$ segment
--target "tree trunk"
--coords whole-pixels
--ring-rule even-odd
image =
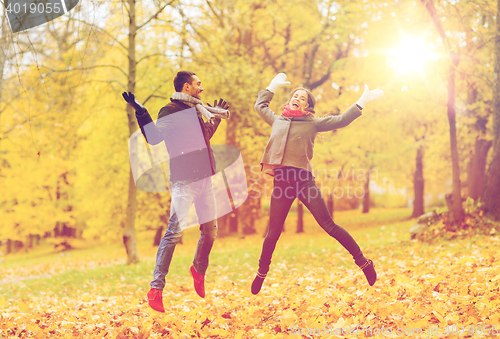
[[[363,206],[362,213],[368,213],[370,209],[370,196],[369,187],[370,179],[371,167],[370,170],[368,172],[367,178],[365,182],[364,189],[363,202]]]
[[[0,18],[1,27],[0,34],[0,103],[2,103],[2,96],[4,81],[4,77],[5,65],[8,58],[7,54],[9,50],[11,41],[10,38],[9,30],[7,22],[7,16],[6,12],[5,7],[2,6],[2,12]],[[0,116],[2,111],[0,106]]]
[[[238,231],[238,217],[239,213],[238,208],[231,213],[229,215],[229,233],[237,233]]]
[[[217,220],[218,230],[217,237],[222,237],[227,236],[229,232],[228,229],[228,224],[229,214],[227,214],[223,216],[218,218]]]
[[[423,158],[424,152],[423,145],[420,145],[417,150],[416,159],[416,169],[414,175],[414,207],[413,211],[412,218],[416,218],[424,214],[424,187],[423,164]]]
[[[16,252],[20,250],[24,246],[23,242],[16,240],[14,240],[13,244],[14,252]]]
[[[472,198],[476,202],[476,204],[482,193],[485,174],[487,158],[488,151],[492,145],[492,141],[477,138],[475,144],[475,150],[469,167],[468,180],[468,196]]]
[[[54,228],[54,237],[58,237],[61,236],[60,226],[60,222],[56,222],[56,224]]]
[[[448,99],[447,110],[450,132],[450,145],[451,149],[452,171],[453,188],[452,191],[452,202],[451,221],[455,224],[460,224],[463,219],[464,213],[462,205],[459,159],[456,130],[455,94],[455,80],[456,68],[459,62],[459,57],[456,53],[451,53],[452,64],[449,69],[448,92]]]
[[[241,224],[241,232],[246,235],[248,235],[256,233],[255,226],[255,221],[260,217],[261,199],[260,197],[255,197],[249,196],[245,202],[238,208],[239,214],[239,220]],[[253,182],[249,179],[246,184]],[[247,178],[250,178],[250,174],[247,174]],[[250,187],[250,184],[247,186]]]
[[[123,234],[123,241],[127,255],[127,264],[132,264],[139,261],[139,257],[137,251],[135,235],[135,218],[137,206],[137,193],[131,167],[129,167],[128,199],[127,203],[126,218]],[[135,40],[137,28],[135,8],[135,0],[128,0],[129,6],[129,14],[128,57],[129,61],[128,76],[128,91],[135,93],[136,68],[135,45]],[[137,125],[135,117],[135,113],[130,105],[127,105],[127,112],[129,131],[129,135],[132,135],[137,129]]]
[[[63,223],[62,230],[62,236],[69,237],[75,237],[76,231],[74,228],[70,227],[67,226],[67,223]]]
[[[6,254],[8,254],[12,253],[12,241],[11,239],[7,239],[6,244]]]
[[[448,217],[447,222],[448,226],[460,225],[460,224],[453,221],[456,219],[454,206],[456,205],[456,202],[454,201],[455,197],[453,194],[454,193],[450,193],[445,195],[445,199],[446,205],[448,209]],[[460,204],[462,204],[462,200],[460,196]],[[463,213],[462,216],[463,218]]]
[[[226,138],[226,145],[234,146],[240,149],[237,139],[238,123],[241,119],[240,112],[236,113],[232,112],[231,119],[227,119]],[[238,232],[238,217],[239,213],[238,208],[228,215],[226,220],[227,224],[227,229],[229,234]],[[248,201],[241,205],[239,209],[245,209]],[[231,193],[228,191],[229,195]]]
[[[297,224],[296,233],[303,233],[304,231],[303,212],[303,205],[299,199],[297,199],[297,216],[298,214]]]
[[[127,256],[127,264],[132,264],[137,263],[139,259],[137,251],[135,235],[135,215],[137,206],[136,195],[137,194],[136,189],[131,170],[130,169],[129,178],[129,182],[128,199],[126,220],[123,232],[123,243],[125,247]]]
[[[34,235],[30,234],[26,236],[26,249],[32,249],[33,247],[33,236]]]
[[[495,89],[493,99],[493,110],[492,114],[493,130],[493,156],[486,175],[484,189],[481,198],[483,205],[483,210],[487,215],[495,220],[500,220],[500,135],[500,98],[497,94],[500,89],[500,0],[497,0],[496,30],[494,55],[495,61],[494,68]]]
[[[6,8],[2,5],[2,10],[0,13],[0,22],[1,26],[0,35],[0,103],[2,103],[2,96],[4,81],[4,76],[5,66],[6,62],[9,57],[7,54],[10,48],[12,34],[8,27]],[[0,106],[0,116],[2,111]]]
[[[460,61],[458,53],[452,52],[448,38],[443,28],[439,15],[437,14],[432,0],[421,0],[425,6],[434,22],[437,30],[443,41],[445,47],[449,53],[451,64],[449,69],[448,84],[448,94],[447,113],[450,130],[450,142],[452,166],[452,181],[453,179],[452,197],[451,201],[452,205],[449,211],[450,215],[450,221],[454,224],[460,224],[463,219],[464,213],[462,205],[459,160],[456,131],[455,93],[455,78],[456,68]]]
[[[493,153],[493,158],[489,166],[487,174],[485,178],[484,189],[481,198],[483,205],[483,210],[486,215],[494,220],[499,221],[500,219],[500,189],[499,191],[500,183],[500,145],[497,146]],[[497,141],[498,145],[500,142],[500,141]]]

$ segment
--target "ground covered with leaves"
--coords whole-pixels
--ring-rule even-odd
[[[306,227],[306,234],[294,234],[290,223],[278,244],[270,271],[258,296],[250,294],[250,285],[255,274],[263,238],[261,234],[244,237],[217,238],[212,254],[206,282],[207,297],[201,300],[195,293],[188,270],[194,254],[198,233],[196,229],[187,231],[184,243],[177,248],[163,295],[166,313],[157,313],[148,307],[146,297],[154,265],[155,248],[146,243],[140,246],[141,263],[131,266],[124,265],[124,255],[121,246],[89,244],[68,252],[56,253],[49,249],[32,253],[8,256],[0,266],[0,338],[269,338],[370,337],[375,336],[398,337],[466,337],[475,336],[500,337],[500,238],[495,235],[477,234],[429,243],[410,239],[408,231],[413,220],[366,227],[346,227],[360,244],[366,256],[374,260],[379,278],[372,288],[345,250],[315,226]],[[314,225],[313,219],[306,216],[306,224]]]

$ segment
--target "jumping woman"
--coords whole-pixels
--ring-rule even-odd
[[[270,266],[272,255],[282,231],[284,223],[293,202],[297,198],[308,208],[318,223],[329,235],[337,240],[352,256],[355,262],[364,273],[370,286],[374,284],[377,278],[373,261],[366,259],[357,243],[346,230],[335,224],[327,208],[321,193],[315,182],[310,161],[312,159],[314,142],[317,132],[329,131],[347,126],[362,114],[362,110],[368,102],[380,98],[384,93],[379,89],[369,91],[367,84],[360,99],[340,116],[330,116],[322,118],[316,118],[314,114],[315,99],[311,92],[304,88],[297,88],[290,93],[287,103],[284,107],[280,116],[276,115],[268,106],[279,86],[289,84],[284,73],[280,73],[271,82],[267,89],[259,92],[255,106],[255,110],[265,122],[272,126],[272,132],[261,161],[262,169],[265,173],[274,176],[274,185],[271,199],[269,229],[264,241],[257,274],[250,289],[254,295],[259,293]]]

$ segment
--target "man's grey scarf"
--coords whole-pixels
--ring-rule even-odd
[[[195,107],[198,113],[205,117],[205,119],[211,124],[215,124],[215,118],[229,119],[230,114],[229,110],[224,109],[216,107],[205,106],[202,101],[189,95],[185,93],[180,92],[176,92],[172,95],[172,99],[178,100],[191,107]]]

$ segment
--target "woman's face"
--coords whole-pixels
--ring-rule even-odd
[[[292,110],[299,110],[304,111],[309,106],[308,103],[308,94],[303,90],[298,90],[296,91],[295,91],[290,100],[288,104]]]

